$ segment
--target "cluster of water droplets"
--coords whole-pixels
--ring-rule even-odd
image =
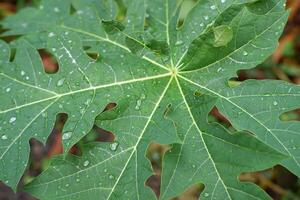
[[[142,105],[142,102],[146,99],[146,95],[144,94],[143,93],[139,99],[138,99],[136,103],[135,110],[140,110]]]

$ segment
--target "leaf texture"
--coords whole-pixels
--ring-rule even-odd
[[[300,172],[299,136],[299,122],[282,122],[278,117],[283,113],[300,107],[300,86],[277,81],[248,80],[232,88],[228,83],[229,79],[236,76],[237,70],[253,68],[267,58],[277,46],[277,42],[288,16],[283,0],[242,0],[198,1],[183,20],[181,16],[181,9],[185,1],[162,0],[115,1],[75,0],[69,1],[43,0],[39,8],[27,8],[1,22],[8,31],[2,35],[24,35],[8,45],[1,41],[0,70],[0,95],[2,102],[0,106],[0,145],[0,179],[15,188],[27,164],[29,152],[28,140],[32,137],[44,142],[52,129],[57,113],[67,113],[68,118],[63,131],[63,143],[66,152],[92,129],[95,124],[117,135],[114,143],[89,144],[81,157],[63,155],[53,159],[48,169],[26,187],[27,191],[42,199],[156,199],[154,194],[144,183],[153,172],[145,154],[150,143],[171,144],[172,148],[164,157],[160,200],[175,197],[192,185],[202,183],[206,186],[200,199],[270,199],[263,191],[253,184],[239,182],[236,177],[243,172],[262,170],[280,163],[299,176]],[[45,74],[40,57],[35,49],[46,48],[58,59],[59,71],[54,74]],[[207,115],[215,105],[238,132],[231,132],[217,123],[208,123]],[[104,114],[103,110],[111,101],[117,104],[119,112]],[[89,51],[98,53],[100,59],[94,60],[88,56]],[[13,48],[17,49],[14,60],[10,61],[10,53]]]

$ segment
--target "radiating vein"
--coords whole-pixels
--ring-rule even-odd
[[[54,95],[56,95],[58,94],[54,92],[40,87],[26,83],[27,82],[23,82],[8,75],[3,73],[0,73],[0,75],[5,77],[13,81],[25,86],[40,90]]]
[[[146,123],[137,141],[135,147],[134,145],[134,149],[128,159],[121,172],[108,197],[107,200],[109,200],[111,196],[119,182],[123,175],[128,165],[131,160],[132,157],[137,149],[137,148],[145,133],[156,111],[165,95],[173,79],[173,77],[172,77],[165,88],[158,100],[152,111],[152,112],[149,117],[149,118]]]
[[[250,113],[238,105],[234,102],[232,101],[228,98],[210,89],[192,81],[181,75],[178,75],[178,76],[186,81],[203,89],[223,99],[239,109],[240,110],[246,114],[251,118],[253,119],[259,124],[268,132],[272,135],[285,150],[293,159],[298,166],[300,167],[300,164],[294,157],[288,149],[276,135],[265,125],[258,119]]]
[[[283,15],[273,23],[267,28],[259,34],[257,35],[256,36],[256,37],[249,41],[245,44],[231,52],[224,57],[220,59],[215,61],[216,62],[211,63],[206,66],[196,69],[193,70],[183,71],[180,73],[194,73],[194,72],[203,70],[208,68],[215,64],[220,62],[228,58],[231,59],[233,59],[230,56],[244,48],[246,46],[250,44],[255,40],[257,39],[268,31],[277,23],[284,17],[286,17],[286,15]],[[240,63],[243,64],[245,63]]]
[[[14,140],[13,139],[9,145],[8,145],[6,150],[4,151],[0,157],[0,161],[4,156],[10,149],[15,143],[23,134],[32,123],[34,123],[37,118],[44,112],[59,99],[57,98],[56,100],[52,102],[43,109],[28,123],[17,136]]]
[[[61,27],[72,31],[87,35],[98,39],[98,40],[107,42],[119,47],[127,51],[127,52],[131,52],[131,50],[127,47],[115,41],[108,39],[110,38],[105,38],[95,34],[85,31],[78,29],[77,29],[63,25],[61,25]],[[142,58],[161,68],[169,71],[170,70],[166,67],[147,57],[148,56],[143,56]]]
[[[180,92],[185,103],[186,107],[193,122],[195,126],[199,133],[201,139],[206,150],[207,154],[211,161],[214,167],[215,171],[219,178],[219,179],[221,182],[229,199],[232,199],[225,184],[218,171],[213,159],[212,158],[208,148],[203,137],[203,133],[202,132],[198,126],[192,113],[189,105],[186,99],[182,89],[178,80],[176,76],[176,82],[178,86]]]
[[[106,159],[105,159],[98,163],[89,167],[84,168],[80,170],[66,176],[61,176],[60,178],[52,180],[52,181],[45,182],[38,184],[34,185],[34,187],[37,187],[43,185],[48,184],[59,181],[66,178],[71,177],[75,175],[80,174],[80,173],[94,168],[114,158],[121,155],[122,154],[133,149],[135,147],[130,147],[126,149]]]
[[[6,113],[8,112],[22,108],[40,103],[53,99],[62,97],[66,96],[80,93],[88,91],[95,90],[117,86],[138,82],[142,82],[144,81],[157,79],[165,77],[170,76],[170,73],[165,73],[167,74],[164,74],[153,76],[136,79],[133,79],[124,81],[116,82],[108,84],[90,87],[79,90],[75,90],[70,92],[57,94],[51,97],[46,98],[35,101],[25,104],[17,106],[13,108],[8,109],[3,111],[0,111],[0,114]]]

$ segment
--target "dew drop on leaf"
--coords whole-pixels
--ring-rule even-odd
[[[175,45],[178,46],[182,45],[183,43],[183,41],[182,40],[178,40]]]
[[[67,132],[63,134],[62,139],[65,140],[70,139],[72,135],[72,132]]]
[[[7,140],[9,138],[5,135],[2,135],[1,138],[3,140]]]
[[[6,91],[6,92],[10,92],[11,90],[11,88],[7,88]]]
[[[64,84],[65,78],[60,79],[57,83],[57,86],[60,87]]]
[[[84,160],[83,166],[86,167],[88,166],[90,162],[87,160],[85,162]]]
[[[243,53],[244,56],[247,56],[248,54],[247,50],[246,52],[245,50]]]
[[[135,108],[135,110],[140,110],[140,109],[142,102],[140,99],[138,100],[137,100]]]
[[[144,94],[142,94],[141,97],[142,100],[145,100],[146,99],[146,95]]]
[[[12,123],[16,121],[16,117],[11,117],[9,121],[9,123]]]
[[[56,35],[52,32],[51,31],[48,35],[48,37],[52,37]]]
[[[111,143],[110,146],[110,150],[115,151],[116,151],[119,145],[119,143],[117,142],[113,142],[115,143]]]
[[[204,193],[204,196],[207,197],[209,196],[209,193]]]
[[[109,175],[109,179],[112,179],[110,180],[114,179],[114,176],[113,175]]]
[[[218,68],[217,72],[219,73],[225,70],[222,69],[224,68]]]
[[[276,102],[275,100],[273,103],[274,106],[277,106],[278,104],[277,100]]]

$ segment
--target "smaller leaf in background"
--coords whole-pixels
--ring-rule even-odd
[[[233,32],[230,26],[224,25],[216,27],[214,27],[213,30],[215,37],[215,41],[214,46],[217,47],[226,46],[233,38]]]

